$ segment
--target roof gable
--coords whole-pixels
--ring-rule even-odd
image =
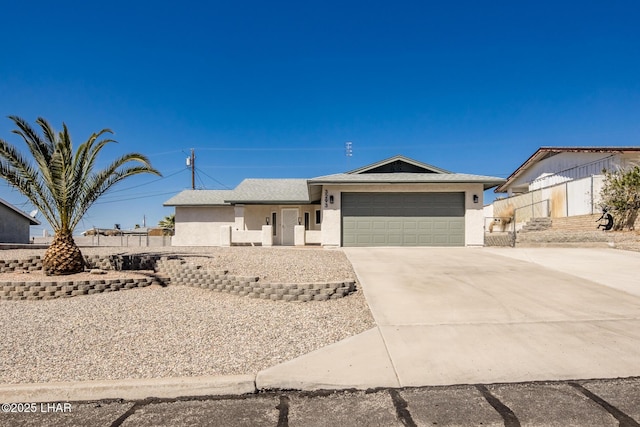
[[[388,173],[435,173],[442,174],[451,172],[440,168],[405,157],[401,155],[397,155],[395,156],[354,170],[345,173],[350,174]]]

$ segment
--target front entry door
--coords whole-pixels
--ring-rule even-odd
[[[290,246],[294,245],[294,228],[298,223],[298,209],[286,208],[288,209],[282,209],[282,223],[281,244],[284,245]]]

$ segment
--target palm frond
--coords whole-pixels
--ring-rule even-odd
[[[46,120],[39,118],[35,122],[40,128],[42,136],[23,119],[15,116],[9,116],[18,128],[11,132],[20,136],[31,154],[32,160],[21,154],[18,149],[9,143],[0,139],[0,177],[24,194],[42,214],[56,232],[71,233],[94,202],[114,185],[127,177],[143,173],[162,175],[152,167],[147,157],[139,153],[130,153],[119,157],[102,170],[95,171],[95,165],[99,154],[106,145],[115,141],[105,135],[114,133],[106,128],[92,135],[74,151],[71,136],[67,126],[63,122],[63,131],[56,133]]]
[[[150,173],[156,175],[161,176],[160,172],[152,167],[146,156],[139,153],[129,153],[118,158],[108,166],[97,173],[93,174],[84,181],[85,187],[81,195],[72,219],[71,223],[75,227],[92,204],[112,187],[119,182],[131,176],[146,173]],[[137,166],[125,166],[132,162],[141,163]]]

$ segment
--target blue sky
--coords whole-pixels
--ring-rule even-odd
[[[232,188],[246,177],[314,177],[353,169],[400,153],[451,171],[506,177],[542,145],[640,145],[640,3],[635,1],[527,2],[499,1],[315,1],[155,2],[139,1],[82,2],[37,0],[2,4],[0,32],[3,42],[0,64],[0,137],[20,146],[7,115],[18,115],[33,123],[39,115],[59,130],[65,121],[77,145],[98,129],[112,128],[119,143],[104,150],[105,161],[125,152],[137,151],[146,154],[165,177],[141,176],[119,184],[90,210],[77,230],[121,224],[126,229],[138,224],[153,225],[173,211],[161,203],[192,184],[185,160],[191,148],[196,150],[197,188],[215,189]],[[28,211],[32,210],[24,197],[1,181],[0,197]],[[344,156],[344,142],[353,142],[353,157]]]

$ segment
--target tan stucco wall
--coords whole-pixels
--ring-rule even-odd
[[[369,185],[327,186],[323,187],[321,202],[322,210],[322,246],[341,246],[341,192],[465,192],[465,246],[471,246],[484,245],[483,184],[400,184],[398,185]],[[473,202],[473,195],[478,195],[478,203]],[[332,195],[335,203],[329,203]]]
[[[173,246],[219,246],[220,242],[220,226],[225,225],[233,226],[235,222],[234,208],[231,206],[225,207],[176,207],[175,235],[173,236],[172,243]]]

